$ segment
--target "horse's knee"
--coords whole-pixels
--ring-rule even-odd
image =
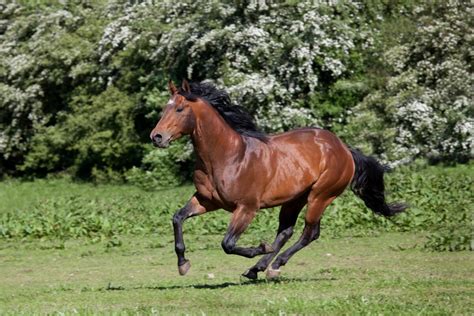
[[[182,214],[186,213],[187,210],[184,208],[182,208],[173,215],[172,222],[174,226],[181,224],[185,218],[186,217]]]

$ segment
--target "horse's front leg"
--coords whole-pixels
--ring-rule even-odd
[[[199,196],[198,194],[195,194],[182,209],[179,210],[174,214],[172,222],[173,223],[175,242],[175,251],[177,255],[178,263],[178,268],[180,275],[185,275],[188,271],[190,267],[190,262],[186,259],[184,255],[185,251],[185,247],[182,230],[182,225],[184,220],[190,217],[200,215],[213,210],[218,209],[212,203]]]
[[[263,242],[257,247],[240,247],[236,246],[237,241],[241,235],[246,229],[255,216],[257,210],[252,208],[247,207],[240,205],[236,209],[233,213],[232,218],[230,223],[226,234],[222,242],[222,247],[227,254],[234,254],[250,258],[252,258],[258,255],[270,253],[274,251],[272,247],[268,244]]]

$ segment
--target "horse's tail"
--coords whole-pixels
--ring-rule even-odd
[[[353,179],[351,183],[351,188],[354,193],[363,200],[366,206],[376,213],[388,217],[404,211],[408,207],[403,203],[393,203],[387,204],[385,197],[384,178],[383,180],[384,173],[388,171],[389,168],[381,164],[373,157],[363,155],[360,151],[351,148],[350,150],[355,164],[355,171]]]

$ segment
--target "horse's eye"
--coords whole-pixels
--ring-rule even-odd
[[[182,112],[184,108],[182,107],[180,107],[176,109],[176,112]]]

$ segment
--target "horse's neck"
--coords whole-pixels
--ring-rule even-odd
[[[196,115],[196,126],[194,131],[191,136],[198,158],[208,172],[212,172],[212,170],[221,169],[231,159],[233,160],[243,154],[245,146],[242,136],[232,129],[214,109],[209,109]]]

